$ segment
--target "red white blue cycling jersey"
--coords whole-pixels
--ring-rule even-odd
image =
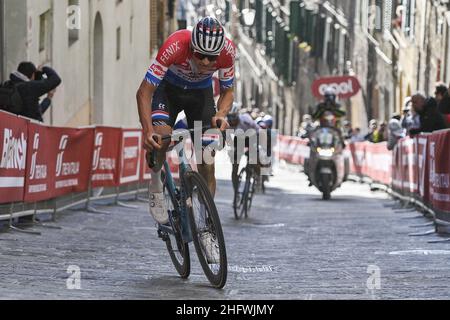
[[[191,48],[191,31],[187,30],[180,30],[171,35],[161,48],[155,60],[150,67],[146,75],[146,81],[155,86],[159,86],[163,79],[176,86],[186,89],[204,89],[212,86],[212,77],[215,72],[219,71],[219,75],[220,85],[222,89],[232,88],[234,82],[235,70],[234,66],[236,53],[235,45],[230,39],[226,38],[226,44],[214,65],[207,69],[200,71],[192,59],[193,55]]]

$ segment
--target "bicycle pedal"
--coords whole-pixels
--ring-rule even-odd
[[[160,230],[158,230],[158,234],[159,238],[163,240],[165,242],[169,240],[169,237],[167,233]]]
[[[169,216],[171,216],[172,217],[174,222],[177,222],[179,220],[180,216],[176,210],[171,210],[173,211],[169,211]]]

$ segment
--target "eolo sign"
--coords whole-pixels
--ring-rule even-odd
[[[339,98],[344,99],[350,98],[354,96],[358,93],[361,88],[360,84],[357,78],[350,76],[342,76],[338,77],[330,77],[320,78],[314,81],[311,88],[313,95],[317,98],[322,99],[327,88],[330,87],[334,88]]]

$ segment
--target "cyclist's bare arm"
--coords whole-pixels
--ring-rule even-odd
[[[154,129],[152,123],[152,119],[151,108],[153,95],[157,88],[153,85],[148,82],[149,81],[144,80],[141,85],[136,95],[138,107],[139,116],[140,120],[144,133],[144,147],[147,151],[151,151],[154,149],[160,150],[161,146],[158,142],[153,139],[153,135],[155,134]]]
[[[226,130],[228,126],[228,121],[227,123],[226,118],[230,111],[231,111],[234,100],[234,90],[233,88],[229,88],[227,89],[223,89],[219,98],[218,103],[218,111],[214,119],[213,118],[213,123],[215,124],[217,120],[221,121],[222,125],[220,129],[222,131]]]

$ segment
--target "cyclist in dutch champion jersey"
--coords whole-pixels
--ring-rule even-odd
[[[192,31],[186,30],[178,31],[171,35],[160,49],[156,58],[150,67],[137,93],[137,100],[140,120],[144,133],[144,147],[149,152],[154,150],[158,151],[156,165],[152,170],[152,183],[150,189],[150,213],[158,223],[163,224],[168,223],[168,217],[161,179],[161,171],[168,145],[161,142],[161,136],[171,134],[178,114],[183,110],[186,114],[188,125],[190,129],[194,128],[194,122],[202,120],[203,126],[217,127],[216,122],[221,125],[220,130],[225,131],[228,127],[227,116],[233,104],[234,96],[233,86],[234,82],[236,48],[234,44],[225,34],[225,30],[219,21],[212,17],[207,17],[200,20],[194,27]],[[198,171],[205,179],[214,197],[216,191],[215,166],[206,164],[198,164]],[[212,84],[212,76],[218,70],[221,90],[216,109]]]

